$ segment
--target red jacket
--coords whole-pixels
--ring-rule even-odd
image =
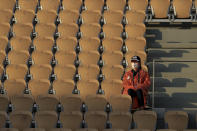
[[[141,69],[134,77],[134,85],[137,85],[137,88],[135,89],[133,85],[133,72],[131,70],[125,73],[124,77],[123,78],[123,94],[128,94],[128,89],[132,89],[136,90],[137,89],[142,89],[144,97],[144,105],[146,105],[148,92],[149,88],[151,84],[150,79],[148,72],[145,72],[145,71]],[[132,99],[133,103],[132,108],[135,109],[139,107],[137,97],[135,97],[133,101]],[[139,80],[139,84],[138,81],[138,76],[140,76]]]

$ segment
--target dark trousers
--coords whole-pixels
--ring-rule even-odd
[[[144,98],[143,93],[141,89],[136,90],[130,89],[128,89],[128,93],[132,98],[133,99],[135,97],[137,97],[138,103],[140,107],[143,107],[144,105]]]

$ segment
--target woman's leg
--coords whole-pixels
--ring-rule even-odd
[[[128,89],[128,94],[133,98],[137,96],[136,91],[132,89]]]
[[[144,98],[143,93],[141,89],[138,89],[136,92],[137,97],[139,106],[142,107],[144,107]]]

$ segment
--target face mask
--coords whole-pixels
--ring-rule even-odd
[[[132,69],[136,69],[140,66],[139,65],[138,63],[131,63]]]

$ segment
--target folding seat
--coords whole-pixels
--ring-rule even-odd
[[[135,51],[133,50],[140,51],[145,51],[146,43],[146,39],[145,41],[144,37],[134,37],[136,38],[131,38],[127,39],[125,43],[127,47],[128,51]]]
[[[68,9],[64,10],[59,13],[59,17],[61,21],[61,23],[77,23],[77,21],[79,17],[79,12],[75,10],[71,10]]]
[[[104,112],[100,111],[90,111],[86,113],[85,116],[85,120],[87,124],[88,128],[95,128],[99,130],[100,131],[104,129],[106,125],[107,117],[107,116],[106,112],[102,111]]]
[[[68,38],[64,37],[66,38],[60,38],[56,40],[56,45],[58,46],[58,50],[61,51],[69,52],[72,51],[74,52],[77,45],[77,39],[74,37],[66,37]]]
[[[63,111],[66,112],[79,111],[81,110],[82,102],[83,102],[81,96],[76,94],[71,94],[73,95],[65,95],[60,98],[60,103],[61,103],[63,107]]]
[[[146,51],[137,51],[133,50],[135,51],[130,51],[125,54],[125,58],[126,58],[128,64],[130,64],[131,57],[136,56],[136,55],[140,57],[141,59],[142,66],[146,61],[147,55],[145,52]]]
[[[122,81],[120,80],[111,80],[107,79],[107,80],[102,81],[101,86],[104,91],[105,95],[107,98],[108,99],[109,99],[111,95],[117,95],[122,94],[122,89],[123,89],[122,85]]]
[[[128,3],[129,7],[130,5],[131,10],[139,10],[146,11],[146,9],[148,5],[148,0],[129,0]]]
[[[63,128],[54,128],[52,129],[48,130],[50,131],[73,131],[71,129]]]
[[[98,64],[99,58],[100,58],[100,54],[96,51],[83,51],[85,52],[80,52],[78,56],[80,61],[81,66],[82,65],[97,64]]]
[[[122,49],[123,44],[123,40],[119,37],[114,37],[112,38],[108,38],[104,39],[102,43],[104,47],[104,51],[106,52],[110,51],[108,52],[115,51],[121,51]]]
[[[98,129],[90,128],[81,128],[79,129],[75,130],[77,131],[98,131]]]
[[[123,16],[123,12],[119,10],[108,10],[104,12],[104,17],[107,24],[110,23],[114,23],[121,24],[122,22]]]
[[[0,128],[1,131],[20,131],[18,129],[14,128]]]
[[[13,27],[13,31],[14,37],[17,36],[30,37],[32,33],[33,29],[33,25],[29,23],[25,24],[21,23],[16,23],[18,24],[14,24]]]
[[[60,3],[60,0],[54,0],[56,1],[52,0],[42,0],[41,2],[40,0],[41,9],[44,10],[53,10],[57,11],[59,7]]]
[[[27,0],[29,1],[25,0],[18,0],[19,9],[26,10],[31,10],[35,11],[38,3],[38,0]]]
[[[7,117],[7,116],[6,112],[2,111],[0,111],[0,128],[4,128],[6,123]]]
[[[32,55],[32,59],[35,65],[36,64],[49,64],[47,65],[51,64],[51,62],[53,55],[51,51],[47,51],[43,50],[45,51],[41,50],[43,51],[37,51],[37,50],[33,52]]]
[[[82,34],[82,38],[85,37],[97,37],[98,39],[101,29],[100,25],[97,23],[89,23],[87,24],[82,24],[80,29]]]
[[[42,10],[37,12],[37,17],[36,17],[39,23],[50,23],[55,24],[55,22],[57,18],[57,14],[55,10]]]
[[[93,80],[89,79],[90,80],[80,80],[77,84],[77,88],[80,92],[81,97],[84,99],[85,99],[87,95],[95,94],[96,95],[98,91],[99,87],[99,82],[97,80]]]
[[[8,75],[8,79],[24,79],[26,76],[28,69],[26,65],[20,64],[11,64],[7,66],[6,69],[6,74]]]
[[[62,66],[58,65],[54,68],[54,72],[56,75],[58,80],[59,79],[73,79],[76,71],[76,69],[74,65],[68,65]]]
[[[63,128],[71,129],[73,130],[77,129],[81,127],[81,125],[83,118],[81,112],[77,111],[72,111],[74,112],[62,112],[60,115],[60,120],[62,124]]]
[[[49,81],[45,79],[46,80],[40,79],[42,80],[37,79],[36,81],[35,79],[30,81],[29,82],[28,87],[31,92],[32,96],[35,98],[40,95],[47,95],[49,91],[50,86],[50,82]]]
[[[0,78],[1,76],[4,72],[4,69],[2,65],[0,65]]]
[[[134,121],[137,127],[137,129],[148,129],[152,131],[154,131],[156,127],[157,117],[157,116],[156,112],[152,111],[148,111],[142,110],[140,111],[136,111],[133,116]]]
[[[97,10],[85,10],[87,11],[83,11],[81,15],[82,17],[83,23],[99,23],[101,18],[101,11]]]
[[[33,79],[39,79],[37,80],[42,79],[49,79],[50,76],[52,71],[52,67],[49,65],[48,65],[44,64],[46,65],[42,64],[39,65],[37,64],[33,65],[32,65],[30,69],[30,73],[32,74]]]
[[[28,51],[23,50],[21,51],[19,51],[13,50],[8,53],[8,58],[10,62],[10,64],[27,64],[29,57],[30,56]]]
[[[112,130],[113,128],[118,129],[123,129],[124,131],[128,131],[128,129],[130,129],[132,121],[132,117],[131,113],[127,112],[114,112],[110,113],[109,117],[109,121],[110,121],[112,125]]]
[[[169,16],[167,16],[170,4],[170,0],[161,0],[159,1],[155,0],[151,0],[150,3],[151,7],[153,10],[154,14],[154,18],[166,18]]]
[[[16,129],[22,130],[26,128],[30,128],[32,120],[32,113],[27,111],[15,111],[11,113],[10,116],[10,121],[12,125],[13,128],[18,128]]]
[[[87,95],[85,99],[85,104],[87,105],[88,109],[88,111],[105,111],[105,110],[107,103],[106,97],[104,95],[96,94],[98,95],[94,94],[93,94],[91,95]]]
[[[30,47],[31,43],[31,38],[29,37],[24,37],[20,36],[22,37],[18,36],[20,37],[17,36],[15,37],[14,37],[10,40],[10,44],[13,50],[24,50],[28,51]]]
[[[44,129],[48,130],[52,128],[56,128],[56,126],[58,119],[57,113],[53,111],[40,111],[36,113],[35,118],[37,125],[38,128],[46,128]]]
[[[8,104],[9,104],[9,97],[6,94],[0,94],[0,104],[1,106],[0,106],[0,111],[6,111],[8,107]],[[0,126],[2,128],[2,126]],[[0,122],[1,123],[1,122]],[[1,125],[1,124],[0,124]]]
[[[10,1],[5,0],[1,0],[0,7],[0,9],[8,9],[13,10],[14,7],[16,3],[16,0],[8,0]]]
[[[121,80],[122,76],[123,76],[124,68],[120,65],[105,65],[102,69],[102,71],[105,77],[105,79],[114,79]]]
[[[41,50],[48,51],[52,51],[52,50],[54,43],[54,39],[51,37],[36,37],[33,42],[34,47],[35,45],[36,50],[43,51]]]
[[[77,31],[78,33],[78,25],[74,23],[62,23],[58,25],[58,32],[60,33],[60,37],[76,37]]]
[[[5,51],[6,48],[8,44],[8,38],[4,36],[0,36],[0,40],[1,42],[0,46],[0,50]]]
[[[174,129],[157,129],[157,131],[177,131]],[[190,129],[184,129],[183,131],[192,130]]]
[[[97,80],[97,78],[99,74],[100,69],[99,68],[97,65],[83,65],[78,67],[78,72],[80,76],[81,80],[89,80],[90,79]]]
[[[22,131],[47,131],[43,128],[27,128]]]
[[[0,9],[0,11],[1,23],[10,23],[10,21],[13,15],[12,10],[6,9]]]
[[[140,23],[136,23],[138,24],[128,24],[125,28],[125,29],[127,33],[129,38],[132,37],[144,37],[144,36],[146,29],[145,25]]]
[[[145,12],[140,10],[129,10],[128,12],[127,10],[125,17],[126,15],[127,22],[128,24],[137,23],[144,23],[145,17]]]
[[[125,131],[122,129],[111,128],[109,129],[105,129],[101,131]],[[135,130],[134,128],[133,130]]]
[[[174,0],[173,3],[174,8],[175,6],[176,16],[178,18],[189,18],[190,16],[191,9],[192,5],[192,0]]]
[[[75,84],[73,80],[71,79],[58,79],[54,81],[53,84],[53,89],[55,90],[55,94],[58,96],[60,96],[72,94],[72,93],[74,89]]]
[[[82,3],[82,0],[63,0],[62,2],[64,9],[68,10],[66,9],[70,10],[74,10],[79,11],[81,7]]]
[[[102,54],[102,58],[103,60],[105,65],[122,65],[123,55],[121,51],[106,51]]]
[[[112,24],[105,24],[103,27],[103,31],[105,34],[105,38],[118,37],[123,37],[121,35],[123,31],[123,28],[121,24],[116,24],[110,23]]]
[[[97,10],[102,11],[104,4],[104,0],[86,0],[85,3],[86,9],[89,10]]]
[[[35,27],[35,31],[37,32],[37,36],[42,37],[53,37],[55,33],[56,29],[56,28],[55,24],[49,23],[38,23]]]
[[[112,106],[112,111],[115,112],[130,112],[132,101],[131,97],[128,95],[117,94],[115,95],[111,95],[110,100],[109,98],[109,102]]]
[[[107,5],[110,11],[111,10],[119,10],[124,11],[124,9],[126,5],[126,0],[107,0]]]
[[[74,65],[76,57],[76,53],[73,51],[68,52],[64,51],[59,51],[55,54],[55,58],[57,61],[58,65],[64,66],[69,65],[69,64]]]
[[[0,36],[2,36],[7,37],[10,30],[10,24],[8,23],[0,23],[0,31],[1,29]]]
[[[32,95],[27,94],[23,94],[21,95],[15,95],[11,97],[11,102],[13,106],[13,110],[16,111],[27,111],[32,112],[32,108],[34,103],[34,97],[33,99]]]
[[[21,79],[9,79],[5,81],[4,84],[4,89],[5,89],[8,96],[18,95],[22,95],[24,92],[26,85],[26,84],[25,80]]]
[[[82,38],[79,43],[80,43],[81,50],[84,51],[90,51],[88,50],[94,51],[98,51],[100,45],[100,41],[99,38],[94,38],[96,37],[92,38]]]
[[[0,51],[0,65],[2,65],[4,61],[6,56],[5,51],[1,50]]]
[[[187,128],[188,127],[188,123],[189,119],[187,112],[181,111],[167,111],[164,116],[165,123],[167,123],[169,129],[174,129],[178,131],[181,131]]]
[[[57,106],[59,102],[59,100],[57,96],[53,94],[50,94],[46,95],[41,95],[36,98],[36,105],[37,103],[39,107],[39,111],[56,111],[57,110]]]
[[[15,19],[16,19],[16,23],[28,23],[32,24],[35,17],[35,14],[33,10],[17,10],[14,15]]]

